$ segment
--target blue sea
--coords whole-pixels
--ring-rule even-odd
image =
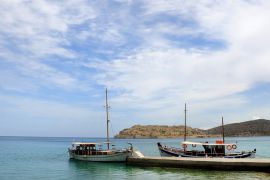
[[[48,137],[0,137],[0,180],[29,180],[33,179],[38,180],[42,179],[47,180],[57,179],[58,180],[65,180],[74,179],[78,180],[95,179],[130,179],[134,180],[185,179],[270,179],[270,173],[243,171],[214,171],[195,169],[164,168],[146,167],[138,167],[128,166],[124,163],[106,163],[84,162],[69,159],[67,149],[73,141],[105,142],[105,139],[99,138],[70,138]],[[144,155],[153,156],[159,156],[156,144],[159,141],[171,146],[180,147],[180,143],[183,139],[111,139],[118,148],[128,147],[127,143],[132,143],[134,147],[140,150]],[[235,138],[227,138],[225,142],[237,142],[238,148],[248,150],[257,149],[257,158],[270,158],[270,137],[239,137]],[[207,139],[196,138],[198,139],[188,139],[191,141],[196,141],[201,142],[206,141],[210,142],[216,140],[211,138]]]

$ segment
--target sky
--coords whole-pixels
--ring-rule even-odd
[[[88,0],[0,0],[0,131],[1,136],[21,136],[106,137],[105,102],[105,87],[109,91],[110,117],[110,136],[116,135],[120,130],[137,124],[148,125],[184,125],[184,104],[187,103],[187,125],[196,128],[208,128],[220,126],[223,115],[225,124],[261,118],[270,119],[270,17],[270,0],[229,0],[225,1],[207,0],[170,0]]]

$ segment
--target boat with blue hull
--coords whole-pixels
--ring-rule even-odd
[[[184,141],[186,142],[182,142],[182,144],[183,148],[181,149],[173,147],[168,147],[164,145],[162,145],[159,141],[158,146],[158,148],[161,156],[166,157],[191,157],[196,158],[196,157],[200,158],[205,157],[209,157],[214,158],[212,157],[225,158],[254,158],[256,153],[256,148],[252,151],[242,151],[240,152],[236,150],[238,145],[234,144],[225,144],[220,142],[222,141],[218,141],[215,143],[204,143],[192,142]]]
[[[220,142],[222,141],[218,141],[215,143],[204,143],[192,142],[184,141],[186,142],[182,142],[183,149],[179,149],[177,148],[164,146],[159,143],[158,144],[159,151],[161,156],[166,157],[195,157],[193,158],[200,157],[209,157],[214,158],[212,157],[231,158],[254,158],[256,153],[256,148],[252,151],[236,151],[237,147],[236,144],[225,144]]]
[[[229,143],[225,144],[224,127],[223,120],[223,116],[222,119],[222,132],[223,140],[218,140],[214,143],[203,142],[192,142],[186,141],[186,103],[185,105],[185,127],[184,140],[182,143],[182,148],[170,147],[163,145],[159,142],[157,144],[159,152],[162,157],[187,157],[198,158],[205,157],[205,158],[209,157],[214,158],[212,157],[225,158],[255,158],[256,150],[255,148],[253,151],[237,151],[237,144],[233,143]]]

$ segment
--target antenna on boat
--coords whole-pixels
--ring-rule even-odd
[[[185,111],[184,109],[185,115],[185,128],[184,137],[184,141],[186,141],[186,111],[187,113],[186,106],[186,102],[185,104]]]
[[[225,143],[224,129],[224,125],[223,116],[222,117],[222,133],[223,139],[223,143]]]
[[[105,106],[106,110],[106,120],[107,134],[107,147],[109,151],[109,109],[108,100],[108,96],[107,87],[106,90],[106,102]]]

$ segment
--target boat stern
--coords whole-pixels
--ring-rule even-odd
[[[251,153],[250,159],[251,158],[255,158],[256,153],[256,149],[254,149]]]

